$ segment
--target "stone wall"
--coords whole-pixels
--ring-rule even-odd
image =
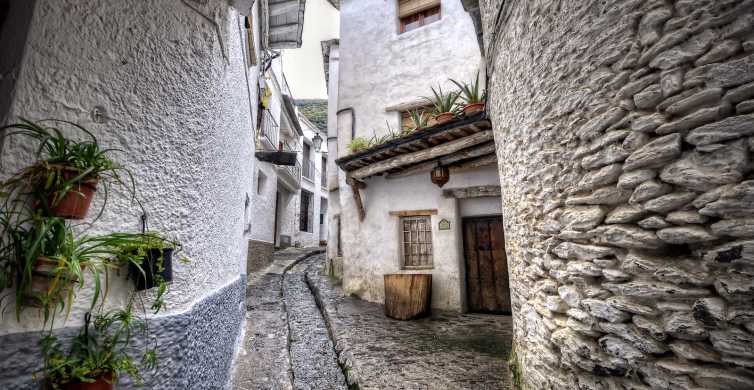
[[[483,0],[481,4],[491,93],[489,107],[495,128],[514,308],[515,340],[528,387],[535,389],[741,389],[754,387],[754,177],[751,157],[754,141],[754,2],[737,0],[523,1]]]

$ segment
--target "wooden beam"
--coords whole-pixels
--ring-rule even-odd
[[[299,23],[286,23],[288,24],[274,25],[270,25],[270,34],[284,34],[297,33],[299,29]]]
[[[452,153],[493,139],[493,132],[489,130],[466,137],[462,138],[427,149],[401,155],[366,166],[353,171],[350,176],[357,179],[362,179],[388,170],[406,165],[414,164]]]
[[[389,215],[394,216],[402,217],[415,216],[426,216],[437,215],[438,211],[435,209],[426,209],[422,210],[411,210],[393,211],[389,212]]]
[[[450,167],[451,174],[470,170],[478,168],[497,164],[497,156],[494,154],[485,156],[464,162],[456,166]]]
[[[366,184],[354,179],[349,177],[347,179],[347,183],[351,188],[353,193],[353,197],[356,204],[359,217],[359,221],[363,221],[365,217],[365,210],[362,199],[360,193],[360,188],[365,188]]]
[[[414,100],[400,103],[386,107],[385,110],[386,112],[399,111],[407,111],[416,109],[426,107],[431,104],[427,100],[423,99],[418,99]]]
[[[447,189],[443,190],[443,196],[447,198],[467,199],[468,198],[493,197],[501,197],[501,187],[498,185],[485,185],[483,186],[477,186]]]
[[[442,165],[449,165],[453,163],[471,158],[487,155],[495,152],[495,146],[494,142],[490,142],[476,147],[463,150],[439,159],[439,163]],[[430,170],[437,166],[438,162],[437,160],[432,160],[409,167],[401,171],[387,176],[388,179],[404,177],[417,173]]]

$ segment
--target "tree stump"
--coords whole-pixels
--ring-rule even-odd
[[[432,274],[384,274],[385,303],[385,315],[391,318],[401,320],[406,320],[418,318],[429,315],[430,311],[431,295],[431,288]]]

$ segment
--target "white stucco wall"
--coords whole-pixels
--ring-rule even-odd
[[[327,65],[329,70],[328,87],[328,107],[327,134],[326,141],[328,146],[327,177],[328,201],[328,211],[327,215],[328,223],[328,236],[327,257],[329,262],[333,262],[338,256],[339,219],[341,210],[340,193],[338,188],[339,178],[341,171],[335,163],[340,153],[340,148],[338,140],[339,118],[337,114],[339,110],[338,92],[339,76],[339,45],[331,44],[329,54],[329,62]]]
[[[463,8],[460,0],[442,0],[441,20],[399,35],[399,20],[397,16],[397,1],[373,0],[343,0],[341,4],[341,24],[338,108],[354,107],[356,114],[356,135],[369,138],[375,134],[380,135],[387,133],[386,120],[394,131],[400,129],[398,112],[385,112],[386,107],[415,100],[422,96],[431,96],[431,87],[441,84],[446,91],[456,87],[447,79],[471,80],[479,68],[481,57],[472,22]],[[350,141],[350,134],[345,138],[341,132],[341,151]]]
[[[377,177],[366,180],[367,188],[361,192],[367,217],[359,224],[356,208],[353,204],[350,187],[341,190],[346,200],[343,209],[344,290],[348,293],[355,293],[369,301],[382,302],[384,297],[383,274],[397,272],[433,273],[432,308],[464,311],[465,305],[465,284],[464,261],[462,253],[461,214],[459,203],[467,201],[443,197],[441,188],[430,182],[430,174],[426,172],[399,179],[388,179]],[[401,247],[399,217],[390,215],[391,211],[436,209],[438,214],[432,216],[433,270],[402,271]],[[481,185],[499,185],[496,169],[492,167],[458,174],[451,174],[450,180],[443,188],[458,188]],[[442,218],[450,221],[451,230],[438,231],[438,223]],[[498,214],[493,204],[490,208],[481,208],[482,215]],[[481,201],[483,205],[489,201]]]
[[[179,2],[151,1],[106,2],[93,0],[70,2],[39,0],[37,6],[10,116],[12,120],[20,116],[33,119],[59,118],[77,122],[94,132],[102,146],[123,150],[113,154],[116,160],[131,168],[136,177],[139,193],[148,213],[150,227],[174,236],[184,244],[184,254],[191,262],[187,265],[174,262],[174,280],[167,295],[168,307],[163,316],[185,311],[195,302],[237,279],[245,270],[244,206],[246,195],[253,192],[253,112],[257,102],[252,70],[248,70],[252,94],[248,91],[244,49],[242,38],[243,21],[225,1],[213,0],[198,6],[220,24],[220,37],[213,25],[195,11]],[[111,193],[107,209],[91,233],[115,231],[139,231],[141,211],[121,193]],[[12,139],[5,143],[1,175],[5,178],[28,162],[28,140]],[[10,314],[0,316],[0,334],[39,329],[40,322],[35,310],[26,310],[20,323]],[[122,270],[111,275],[109,299],[113,305],[122,302],[133,288]],[[90,293],[81,290],[68,322],[59,317],[55,327],[79,325]],[[105,107],[105,123],[94,123],[90,114],[95,106]]]
[[[430,88],[442,84],[444,91],[456,88],[447,79],[471,80],[479,68],[481,58],[472,22],[458,0],[442,0],[442,20],[400,35],[396,1],[366,0],[343,0],[341,4],[341,34],[336,73],[337,83],[337,106],[339,110],[352,108],[355,115],[355,134],[369,138],[387,133],[386,121],[394,131],[400,128],[399,113],[385,108],[401,103],[411,102],[431,94]],[[355,293],[368,300],[379,302],[384,301],[383,273],[398,272],[401,267],[398,217],[390,216],[389,211],[437,209],[439,214],[432,216],[434,256],[432,307],[441,309],[464,310],[465,294],[459,204],[457,200],[442,197],[440,188],[431,183],[428,172],[401,179],[389,180],[379,177],[367,180],[368,187],[362,193],[366,214],[365,221],[359,222],[351,188],[345,184],[345,174],[338,177],[344,259],[344,286],[347,292]],[[495,169],[478,173],[465,172],[461,175],[452,175],[445,188],[499,183]],[[338,158],[346,155],[351,136],[351,113],[343,112],[336,120]],[[451,221],[451,231],[437,231],[437,223],[443,218]]]

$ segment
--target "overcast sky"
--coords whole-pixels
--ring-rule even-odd
[[[284,50],[282,58],[284,72],[295,99],[327,98],[320,41],[339,38],[339,11],[325,0],[306,0],[302,47],[297,49]]]

